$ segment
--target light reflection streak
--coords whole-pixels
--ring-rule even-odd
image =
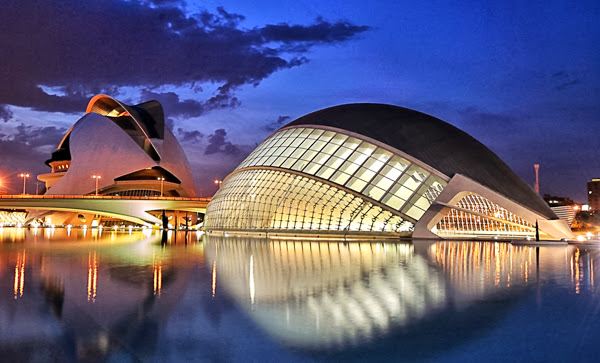
[[[250,258],[249,280],[250,297],[251,303],[253,305],[254,305],[255,293],[254,271],[253,255],[251,255]]]
[[[22,253],[18,253],[17,257],[17,261],[15,266],[14,289],[14,300],[23,296],[24,287],[25,273],[25,267],[26,253],[25,249]]]
[[[213,299],[215,297],[216,289],[217,274],[216,267],[216,261],[213,262],[212,277],[212,295]]]
[[[573,263],[575,271],[575,293],[578,294],[580,293],[580,281],[581,283],[579,260],[580,255],[580,251],[579,248],[577,248],[574,255],[574,263]]]
[[[153,264],[153,292],[156,296],[160,297],[162,290],[162,261],[157,259],[154,259]]]
[[[97,253],[95,251],[89,253],[88,258],[88,271],[87,294],[87,301],[95,302],[97,294],[98,265]]]

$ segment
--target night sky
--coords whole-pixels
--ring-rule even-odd
[[[188,155],[200,195],[209,196],[217,189],[212,180],[225,177],[255,146],[276,129],[299,116],[330,106],[355,102],[389,103],[425,112],[463,129],[494,151],[528,183],[533,184],[533,164],[540,163],[541,192],[586,201],[586,181],[600,176],[600,1],[423,1],[246,1],[134,1],[26,0],[5,2],[0,13],[0,175],[9,193],[19,193],[21,184],[16,172],[46,173],[50,170],[44,163],[69,127],[83,115],[90,97],[101,92],[131,105],[155,98],[163,104],[168,123]],[[36,188],[30,180],[28,192]]]

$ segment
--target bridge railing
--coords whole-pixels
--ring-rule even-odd
[[[124,200],[160,200],[183,201],[193,201],[208,202],[213,198],[207,197],[202,198],[180,197],[173,197],[169,196],[167,197],[155,196],[141,197],[125,196],[83,195],[39,195],[20,194],[16,195],[0,195],[0,199],[97,199],[104,199],[111,200],[109,199]]]

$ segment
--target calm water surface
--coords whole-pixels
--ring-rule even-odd
[[[596,361],[600,350],[600,281],[594,267],[600,264],[600,249],[563,246],[538,248],[491,242],[326,242],[208,237],[194,233],[170,234],[164,243],[160,234],[120,231],[0,228],[0,361],[112,361],[191,361],[214,362],[262,361],[515,361]]]

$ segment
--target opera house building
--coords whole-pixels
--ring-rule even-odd
[[[38,180],[45,182],[44,195],[93,195],[131,197],[195,197],[195,187],[187,158],[181,146],[169,128],[165,126],[163,109],[159,102],[151,101],[131,106],[105,95],[98,95],[91,99],[87,107],[86,114],[77,121],[66,134],[46,164],[52,169],[50,173],[39,175]],[[73,213],[51,212],[55,223],[70,223]],[[80,216],[81,223],[87,217]]]
[[[572,238],[572,233],[565,221],[559,219],[540,197],[495,154],[468,134],[437,118],[409,109],[384,104],[348,104],[320,110],[290,122],[269,136],[226,178],[208,206],[204,228],[208,231],[222,233],[310,236],[394,236],[420,238],[493,238],[534,237],[537,230],[541,239]]]

